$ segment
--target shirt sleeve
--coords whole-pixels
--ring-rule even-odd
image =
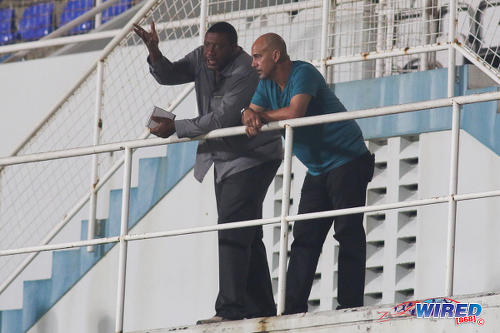
[[[254,94],[252,98],[251,103],[257,105],[266,109],[270,109],[270,102],[266,92],[266,89],[264,80],[260,80]]]
[[[292,88],[291,97],[300,94],[307,94],[313,97],[316,97],[321,86],[321,84],[324,79],[320,72],[313,66],[309,64],[306,64],[299,67],[293,78],[293,84]]]
[[[215,101],[211,103],[211,107],[214,106],[211,111],[204,115],[191,119],[176,120],[175,125],[176,131],[179,138],[186,137],[193,137],[198,136],[219,128],[229,127],[241,125],[241,109],[248,106],[253,93],[257,84],[258,80],[257,74],[252,71],[248,71],[242,74],[228,78],[227,86],[232,87],[220,97],[215,96],[211,99],[220,98],[220,101]]]
[[[172,63],[164,56],[153,64],[148,56],[147,61],[149,65],[150,72],[157,82],[163,85],[176,85],[194,81],[196,69],[197,69],[199,56],[201,51],[199,47],[178,61]]]

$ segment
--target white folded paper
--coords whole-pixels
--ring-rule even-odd
[[[174,120],[176,115],[159,107],[155,106],[154,106],[153,110],[146,125],[146,127],[150,128],[151,129],[156,127],[160,124],[152,119],[154,117],[165,118]]]

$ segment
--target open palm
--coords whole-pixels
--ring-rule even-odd
[[[151,22],[151,32],[148,32],[142,28],[142,27],[135,23],[133,28],[135,33],[141,38],[149,50],[152,50],[158,48],[159,38],[155,28],[155,23],[153,22],[155,21]]]

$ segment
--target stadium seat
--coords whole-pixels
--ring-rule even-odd
[[[94,4],[94,0],[69,0],[64,8],[60,18],[59,26],[62,26],[78,17],[82,15],[86,12],[93,8]],[[93,28],[93,20],[88,20],[73,28],[68,34],[79,34],[87,32]]]
[[[40,3],[28,7],[24,10],[22,18],[18,21],[18,38],[24,40],[35,40],[49,34],[53,29],[53,19],[54,3]]]
[[[0,45],[11,43],[15,39],[14,30],[14,15],[15,13],[13,9],[0,9]]]
[[[132,4],[132,0],[121,0],[116,4],[111,6],[102,12],[102,23],[104,23],[110,20],[114,17],[119,15],[124,12],[130,8]],[[106,0],[103,1],[106,2]]]

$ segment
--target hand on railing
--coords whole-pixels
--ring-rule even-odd
[[[161,58],[162,54],[158,47],[159,42],[159,38],[155,28],[155,24],[153,20],[151,23],[151,31],[149,33],[145,30],[139,25],[134,23],[133,28],[134,32],[142,39],[148,49],[150,57],[151,62],[153,63],[157,60]]]
[[[241,118],[242,124],[246,126],[245,131],[248,137],[251,137],[257,135],[257,134],[264,123],[264,122],[258,112],[257,112],[250,108],[247,108],[243,110],[242,115],[242,120]]]

